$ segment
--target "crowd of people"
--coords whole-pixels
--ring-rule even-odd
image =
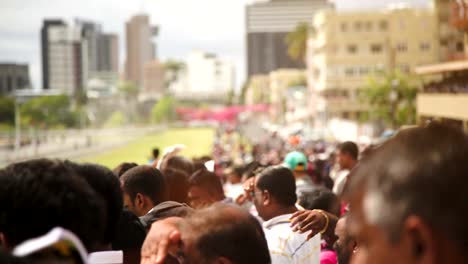
[[[424,91],[427,93],[468,93],[468,86],[466,82],[466,76],[453,76],[440,81],[435,81],[428,83],[425,87]]]
[[[215,142],[213,156],[190,159],[181,155],[182,146],[178,145],[166,149],[161,153],[155,149],[148,164],[137,164],[124,161],[112,170],[96,164],[46,159],[39,159],[14,163],[0,170],[0,263],[231,263],[235,264],[250,263],[266,264],[303,263],[329,264],[370,263],[468,263],[468,226],[465,222],[468,203],[468,137],[461,130],[445,124],[434,122],[425,126],[404,129],[380,145],[362,151],[354,142],[341,142],[324,158],[326,151],[321,141],[311,146],[297,144],[295,140],[283,140],[275,133],[266,136],[266,141],[251,148],[239,145],[235,154],[226,155],[225,142],[235,144],[230,135]],[[57,227],[72,232],[88,253],[85,258],[79,257],[79,247],[69,239],[66,243],[50,235]]]

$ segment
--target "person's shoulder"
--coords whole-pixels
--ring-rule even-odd
[[[172,201],[168,201],[159,204],[156,206],[149,212],[144,216],[140,217],[146,228],[149,228],[153,222],[164,219],[170,217],[184,217],[188,215],[193,212],[192,208],[185,204]]]

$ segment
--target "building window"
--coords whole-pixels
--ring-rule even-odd
[[[345,75],[348,77],[352,77],[354,74],[354,69],[351,67],[349,67],[345,69]]]
[[[399,67],[401,71],[401,72],[405,73],[409,73],[410,72],[410,68],[409,65],[405,64],[401,65]]]
[[[347,49],[348,51],[348,53],[353,54],[357,53],[358,51],[357,45],[351,44],[353,45],[348,45]]]
[[[371,45],[370,49],[372,53],[381,53],[383,48],[381,44],[371,44]]]
[[[368,76],[369,71],[368,67],[364,66],[363,65],[360,69],[360,75],[366,76],[367,74]]]
[[[457,42],[456,45],[456,51],[459,52],[464,52],[464,46],[463,42]]]
[[[420,43],[420,50],[422,51],[426,51],[430,50],[430,44],[427,42],[424,42]]]
[[[398,43],[396,47],[396,50],[399,52],[407,52],[408,50],[407,44],[405,43]]]
[[[371,31],[372,29],[372,22],[371,21],[367,21],[365,25],[366,32],[367,31]]]
[[[341,22],[341,30],[342,32],[346,32],[347,30],[347,25],[344,21],[342,24]]]
[[[445,47],[447,47],[448,43],[449,42],[445,39],[441,39],[440,42],[440,46]]]
[[[388,22],[386,21],[380,21],[379,26],[382,31],[386,31],[388,28]]]
[[[357,23],[356,21],[354,25],[355,31],[359,31],[357,32],[361,31],[362,27],[362,23],[358,21]]]

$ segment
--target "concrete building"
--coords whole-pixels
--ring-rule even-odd
[[[126,51],[127,56],[125,66],[125,80],[134,82],[139,87],[143,87],[144,71],[144,66],[149,62],[156,58],[155,44],[152,41],[152,37],[157,34],[157,28],[150,26],[150,20],[149,15],[141,14],[132,17],[126,24]]]
[[[102,28],[100,24],[90,21],[79,19],[75,19],[75,22],[73,26],[81,30],[81,34],[82,40],[86,41],[87,57],[87,66],[88,76],[96,72],[100,71],[99,66],[101,58],[101,54],[99,49],[100,39],[102,32]]]
[[[65,24],[66,23],[62,20],[52,19],[48,19],[44,20],[43,25],[41,29],[41,45],[42,67],[42,88],[44,89],[48,89],[50,85],[49,84],[49,32],[48,34],[50,28],[58,26],[64,26]]]
[[[98,59],[99,57],[97,68],[99,72],[106,72],[119,73],[119,46],[118,37],[116,34],[104,33],[100,35],[98,43]]]
[[[296,106],[302,108],[302,103],[300,106],[298,101],[294,103],[288,100],[293,98],[290,95],[290,89],[295,87],[306,86],[306,76],[304,70],[292,69],[280,69],[269,74],[269,79],[270,87],[269,92],[270,96],[269,100],[271,105],[270,112],[271,117],[274,122],[282,122],[286,121],[286,116],[285,116],[288,111],[288,106],[296,104]]]
[[[423,85],[422,91],[418,94],[416,103],[418,120],[422,123],[429,120],[439,120],[452,123],[468,131],[468,60],[453,61],[437,64],[420,66],[416,69],[416,73],[420,74],[422,79],[426,81]],[[435,81],[434,76],[438,78]]]
[[[191,100],[195,99],[200,100],[223,101],[230,90],[234,89],[235,72],[233,63],[229,60],[218,58],[215,54],[207,53],[200,51],[194,51],[189,54],[185,69],[181,71],[178,77],[178,81],[172,85],[171,90],[178,98]]]
[[[29,74],[29,66],[26,64],[1,63],[0,63],[0,96],[13,95],[16,91],[30,89],[31,87],[30,79]]]
[[[87,57],[87,63],[86,74],[87,78],[84,87],[89,95],[95,96],[96,87],[99,87],[100,93],[97,94],[108,95],[112,93],[118,81],[119,63],[118,38],[117,34],[103,33],[101,25],[95,22],[78,19],[75,19],[75,27],[81,28],[82,39],[86,49]],[[105,84],[103,85],[95,85],[97,84]],[[104,86],[106,89],[102,90]]]
[[[82,36],[82,31],[80,27],[64,25],[55,25],[47,28],[47,49],[48,51],[46,59],[46,68],[47,75],[43,77],[47,79],[48,85],[43,88],[57,90],[70,95],[74,95],[81,91],[84,87],[88,78],[88,55],[87,42]]]
[[[439,61],[458,60],[466,58],[466,53],[464,39],[464,34],[458,30],[452,25],[454,21],[454,16],[465,16],[466,9],[457,9],[458,5],[463,1],[434,0],[432,0],[432,7],[435,12],[438,26],[437,27],[437,33],[439,37],[440,45],[440,54]],[[454,14],[454,12],[459,12],[458,14]]]
[[[164,66],[158,60],[154,60],[147,63],[144,68],[143,94],[154,96],[160,96],[164,93],[165,79],[165,75]]]
[[[317,14],[314,19],[315,34],[311,36],[308,42],[307,69],[308,86],[312,94],[311,103],[315,108],[313,114],[320,120],[326,121],[333,117],[356,120],[362,112],[368,112],[368,107],[359,102],[359,90],[367,85],[369,74],[379,70],[391,70],[395,69],[408,73],[419,65],[434,63],[438,61],[440,56],[439,39],[436,16],[433,9],[413,9],[405,7],[398,7],[380,11],[350,12],[323,11]]]
[[[287,46],[285,42],[286,35],[294,30],[298,24],[305,22],[311,24],[314,14],[319,10],[326,8],[333,8],[333,6],[328,0],[271,0],[267,1],[257,1],[251,4],[246,7],[246,28],[247,60],[247,73],[248,77],[259,74],[268,74],[272,71],[282,68],[304,68],[304,63],[301,61],[294,61],[287,55]]]

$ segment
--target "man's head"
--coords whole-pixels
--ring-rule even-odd
[[[102,242],[103,246],[109,245],[113,239],[115,234],[117,225],[123,208],[123,202],[122,193],[119,180],[115,174],[107,168],[96,164],[91,164],[87,163],[83,164],[79,164],[68,161],[65,163],[76,172],[76,174],[86,180],[86,181],[97,194],[101,196],[102,200],[105,201],[106,212],[107,218],[105,234]]]
[[[170,157],[161,169],[163,170],[170,169],[174,169],[181,170],[188,174],[188,175],[192,175],[194,173],[193,162],[190,160],[184,157],[180,156],[173,156],[175,157]]]
[[[334,249],[337,255],[338,260],[338,264],[350,264],[351,257],[357,248],[357,244],[355,240],[350,236],[347,230],[346,221],[346,217],[341,217],[337,223],[335,229],[335,234],[338,238],[334,244]]]
[[[209,264],[213,263],[226,264],[238,264],[247,263],[266,264],[271,262],[266,240],[262,228],[256,219],[246,212],[239,208],[222,204],[217,204],[210,207],[198,211],[191,215],[182,223],[180,227],[182,246],[179,257],[181,263],[192,264],[192,263]]]
[[[295,206],[296,199],[297,201],[295,180],[291,170],[282,166],[276,166],[274,167],[269,167],[258,174],[255,178],[255,186],[250,195],[257,210],[260,216],[266,221],[281,214],[287,209]]]
[[[286,167],[290,169],[295,177],[301,176],[305,174],[306,174],[308,161],[307,158],[302,152],[295,151],[287,154],[284,160],[284,163]]]
[[[232,184],[238,184],[242,182],[242,176],[243,172],[244,172],[242,167],[238,166],[233,166],[235,167],[231,167],[225,170],[224,175],[225,173],[226,179],[227,181]]]
[[[165,179],[167,187],[168,193],[168,200],[177,202],[182,203],[188,203],[188,192],[189,188],[188,175],[184,171],[173,169],[168,169],[162,172]]]
[[[348,141],[343,143],[342,143],[337,147],[336,156],[336,161],[340,167],[342,169],[346,169],[351,170],[355,165],[358,159],[359,154],[359,150],[357,145],[353,142]]]
[[[120,164],[112,170],[115,175],[119,178],[127,171],[132,168],[138,166],[138,164],[131,162],[124,162]]]
[[[359,242],[359,249],[354,257],[362,263],[393,263],[398,256],[398,263],[468,263],[468,226],[466,222],[468,179],[468,138],[462,131],[433,122],[427,127],[413,128],[401,131],[393,138],[374,150],[355,170],[346,194],[350,202],[351,209],[348,224],[351,233]]]
[[[302,193],[299,197],[299,203],[304,209],[311,210],[318,209],[326,211],[335,215],[339,217],[340,211],[340,201],[338,197],[334,193],[328,189],[324,188],[318,188],[311,192],[306,192]]]
[[[190,186],[188,196],[190,204],[193,208],[198,209],[208,206],[216,202],[222,201],[225,197],[223,188],[220,180],[218,176],[211,172],[202,169],[196,172],[190,177],[189,182]]]
[[[158,159],[160,154],[160,152],[159,148],[153,148],[152,153],[153,160],[154,159]]]
[[[155,206],[162,202],[167,201],[167,193],[166,184],[163,176],[159,170],[147,165],[141,165],[130,169],[120,177],[122,189],[124,194],[124,206],[136,215],[138,216],[142,216],[146,214]]]
[[[28,161],[12,164],[0,171],[0,233],[4,240],[2,244],[10,249],[28,239],[44,235],[53,228],[59,226],[69,230],[78,236],[89,251],[95,250],[98,243],[103,240],[104,232],[104,226],[106,219],[103,201],[83,178],[77,176],[75,172],[61,161],[42,159]]]

